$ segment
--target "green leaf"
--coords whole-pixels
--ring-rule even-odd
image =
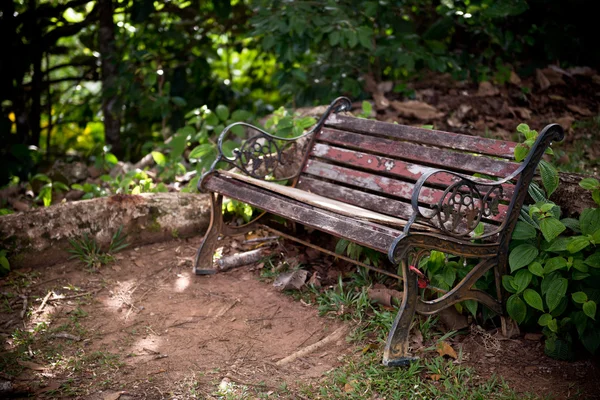
[[[509,256],[509,262],[511,273],[529,264],[538,256],[539,252],[537,248],[531,245],[527,244],[523,244],[518,246],[512,250]]]
[[[532,276],[531,271],[530,273],[528,269],[521,269],[515,274],[514,278],[513,287],[514,285],[517,289],[517,293],[520,293],[524,291],[530,283],[531,282]]]
[[[206,124],[212,127],[213,127],[219,124],[219,118],[215,113],[210,110],[207,110],[204,116]]]
[[[504,288],[510,293],[516,293],[517,289],[515,284],[514,281],[514,277],[509,275],[504,275],[502,278],[502,283]]]
[[[557,320],[554,318],[548,322],[548,327],[552,332],[556,332],[558,331],[558,327]]]
[[[532,262],[528,267],[528,269],[532,274],[537,276],[542,277],[544,276],[544,270],[542,266],[539,262]]]
[[[552,312],[559,304],[564,297],[566,293],[568,287],[568,283],[567,279],[563,278],[558,278],[551,283],[545,295],[547,304],[550,312]]]
[[[363,112],[366,116],[370,116],[372,112],[372,106],[370,102],[365,100],[362,103],[362,108]]]
[[[329,34],[329,43],[331,46],[335,46],[339,43],[340,39],[341,36],[339,31],[337,30],[335,30]]]
[[[539,220],[540,229],[546,241],[550,242],[557,237],[561,233],[566,230],[566,226],[557,219],[553,217],[547,217]]]
[[[584,303],[589,300],[586,294],[586,293],[579,291],[581,292],[578,292],[572,293],[572,298],[575,303],[583,304]]]
[[[110,164],[115,165],[118,163],[118,159],[117,158],[114,154],[110,153],[106,153],[104,156],[104,158],[105,162]]]
[[[166,162],[166,157],[160,152],[156,151],[152,151],[151,154],[156,164],[160,166],[164,166]]]
[[[191,159],[200,159],[202,158],[213,151],[214,146],[212,144],[208,143],[207,144],[203,144],[196,147],[190,152],[189,157]]]
[[[523,294],[524,299],[526,303],[535,309],[539,310],[543,312],[544,312],[543,303],[542,299],[539,293],[536,291],[532,289],[526,289]]]
[[[585,236],[577,236],[571,238],[567,245],[567,250],[571,253],[576,253],[584,249],[590,245],[590,240]]]
[[[547,275],[556,270],[558,270],[566,267],[567,265],[567,261],[562,257],[555,257],[547,260],[544,267],[544,274]]]
[[[350,242],[348,240],[344,239],[339,239],[336,245],[335,249],[335,253],[338,254],[343,254],[348,246]]]
[[[572,266],[578,271],[585,273],[587,273],[589,270],[588,266],[585,264],[584,260],[580,259],[574,259],[573,262]]]
[[[583,188],[589,190],[600,189],[600,183],[597,179],[593,178],[584,178],[584,179],[580,181],[579,185]]]
[[[592,198],[595,202],[597,204],[600,206],[600,189],[597,189],[592,191]]]
[[[512,239],[517,240],[523,240],[532,239],[537,236],[537,232],[535,228],[531,225],[527,223],[522,221],[518,221],[516,225],[512,235]]]
[[[524,160],[529,152],[529,147],[523,144],[519,144],[515,147],[514,151],[515,161],[520,162]]]
[[[600,208],[592,209],[593,208],[588,208],[583,210],[580,216],[581,230],[584,235],[591,235],[600,228]]]
[[[588,257],[584,260],[584,263],[594,268],[600,268],[600,250],[597,250],[597,251]]]
[[[466,300],[462,302],[464,305],[473,316],[476,317],[478,306],[478,304],[476,300]]]
[[[226,122],[229,117],[230,113],[228,107],[224,105],[218,105],[215,110],[215,112],[217,116],[221,121]]]
[[[50,183],[51,181],[51,180],[48,176],[44,174],[38,173],[31,178],[31,181],[38,180],[44,182]]]
[[[548,252],[555,252],[555,253],[567,251],[567,246],[570,240],[570,238],[566,237],[562,237],[555,239],[551,244],[546,250]]]
[[[516,321],[519,324],[523,322],[526,316],[527,312],[527,307],[525,303],[521,299],[518,295],[514,294],[508,298],[506,305],[507,311],[510,317]]]
[[[595,317],[597,306],[595,302],[591,300],[589,300],[583,304],[583,310],[586,315],[590,318],[594,320],[595,320]]]
[[[538,320],[538,324],[542,326],[547,326],[549,322],[553,319],[551,315],[547,313],[541,315]]]
[[[579,220],[572,218],[565,218],[560,220],[560,222],[568,228],[574,231],[575,232],[580,233],[581,231],[580,224]]]
[[[559,177],[558,172],[554,166],[542,159],[539,164],[540,172],[542,180],[543,185],[546,190],[549,199],[551,195],[558,187],[559,183]]]
[[[10,271],[10,265],[8,260],[5,255],[1,255],[0,258],[0,266],[3,271],[6,272]]]
[[[254,115],[250,112],[245,110],[235,110],[231,115],[231,120],[235,122],[248,122],[252,120],[253,116]]]
[[[354,48],[358,43],[358,37],[357,33],[351,30],[348,30],[344,32],[347,39],[349,47],[352,48]]]
[[[530,127],[526,124],[525,123],[521,123],[516,127],[517,132],[522,133],[528,139],[530,138],[526,136],[528,135],[530,131]]]
[[[480,237],[480,236],[484,234],[484,224],[480,222],[476,227],[473,232],[474,234],[474,238]],[[513,239],[514,237],[514,232],[513,234]],[[517,223],[518,224],[520,221]]]
[[[372,40],[371,40],[373,32],[371,28],[365,25],[361,26],[357,29],[358,39],[361,45],[367,49],[371,50],[373,46]]]

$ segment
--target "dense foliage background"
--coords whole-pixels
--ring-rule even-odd
[[[85,159],[103,156],[108,150],[122,160],[135,161],[183,127],[188,111],[225,105],[229,110],[244,109],[261,116],[283,105],[327,104],[335,95],[346,94],[357,100],[365,97],[363,77],[372,76],[377,81],[394,80],[396,93],[404,93],[404,83],[428,71],[448,72],[457,79],[506,81],[514,68],[522,77],[551,62],[567,67],[573,65],[598,65],[600,54],[594,50],[594,15],[591,1],[491,0],[312,1],[242,0],[186,1],[48,0],[8,0],[0,4],[0,142],[0,187],[16,176],[24,181],[37,167],[67,154]]]

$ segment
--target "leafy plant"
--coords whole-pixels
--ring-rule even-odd
[[[336,245],[335,250],[335,254],[342,254],[345,252],[348,257],[354,260],[362,262],[368,265],[378,266],[382,255],[383,254],[377,251],[357,244],[348,240],[344,239],[339,239]]]
[[[44,207],[47,207],[51,205],[53,200],[53,194],[68,191],[69,187],[65,184],[59,181],[52,181],[47,175],[43,174],[36,174],[31,178],[31,182],[37,181],[46,182],[41,188],[38,194],[35,198],[35,200],[43,202]]]
[[[109,245],[107,251],[103,251],[95,239],[91,238],[85,233],[82,238],[75,239],[68,239],[71,247],[68,251],[69,253],[73,254],[69,259],[78,259],[84,263],[89,270],[96,270],[102,266],[114,261],[114,254],[126,248],[129,244],[125,242],[127,235],[122,233],[123,226],[120,226],[119,228],[112,237]]]
[[[600,208],[589,208],[584,210],[578,219],[566,218],[560,220],[560,208],[553,203],[538,197],[538,202],[529,208],[529,217],[517,222],[509,256],[510,275],[503,277],[503,286],[511,295],[507,301],[507,312],[518,324],[527,324],[537,320],[547,338],[545,350],[548,355],[561,359],[573,359],[576,344],[580,343],[591,353],[595,353],[600,346],[600,326],[597,321],[596,309],[600,298]],[[588,177],[579,184],[583,187],[593,191],[599,189],[598,181]],[[596,204],[600,204],[596,196]]]
[[[7,257],[7,251],[3,249],[0,249],[0,276],[8,274],[9,271],[10,273],[10,264]]]

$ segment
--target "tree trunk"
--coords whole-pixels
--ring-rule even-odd
[[[210,204],[208,195],[181,193],[147,193],[139,195],[120,195],[61,204],[28,212],[12,214],[0,217],[0,248],[8,250],[12,267],[50,265],[68,259],[69,239],[80,238],[85,234],[106,248],[115,232],[122,226],[122,232],[128,235],[126,241],[132,245],[138,245],[170,240],[176,237],[184,237],[204,234],[208,226],[210,218]]]
[[[107,144],[111,145],[113,151],[118,157],[122,156],[122,152],[120,140],[120,113],[118,105],[117,69],[118,59],[115,44],[115,29],[113,17],[113,5],[112,0],[98,0],[99,18],[99,45],[101,56],[101,64],[103,101],[102,108],[104,120],[105,134],[105,139]]]

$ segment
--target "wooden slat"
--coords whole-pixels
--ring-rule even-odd
[[[382,214],[380,212],[353,205],[351,202],[337,200],[293,187],[281,185],[275,182],[258,179],[242,174],[223,170],[218,173],[234,179],[248,183],[299,201],[303,203],[334,212],[338,214],[349,216],[358,219],[394,226],[403,227],[406,223],[406,219],[399,219],[394,216]]]
[[[400,218],[408,220],[413,212],[411,205],[402,201],[394,200],[381,196],[319,180],[307,175],[302,175],[300,178],[296,187],[319,195],[346,202],[354,205]],[[413,225],[414,230],[422,230],[422,226],[426,224],[439,229],[438,220],[434,219],[427,222],[419,219],[419,224]],[[494,225],[484,222],[484,232],[490,232],[498,228]],[[421,212],[426,215],[432,211],[421,208]]]
[[[389,215],[406,220],[408,220],[412,214],[412,208],[409,203],[391,199],[362,191],[353,189],[328,182],[315,179],[307,175],[302,175],[300,178],[296,187],[316,194],[334,199]]]
[[[261,188],[223,176],[213,175],[205,183],[205,188],[210,191],[219,193],[228,197],[237,199],[274,214],[312,227],[338,237],[343,237],[364,246],[383,252],[387,252],[394,239],[402,233],[398,230],[381,225],[348,218],[348,217],[325,211],[267,191]]]
[[[316,143],[311,150],[311,155],[322,159],[346,165],[384,173],[413,181],[417,180],[431,167],[426,167],[419,165],[398,160],[391,158],[369,154],[358,151],[331,146],[321,143]],[[428,184],[437,185],[445,187],[459,181],[459,178],[445,173],[439,173],[432,176],[428,179]],[[506,197],[511,198],[514,192],[514,185],[506,184],[502,186]],[[488,182],[490,181],[473,177],[473,181]],[[486,192],[487,188],[481,187],[482,192]]]
[[[366,189],[409,201],[412,197],[414,184],[362,171],[351,169],[337,165],[329,164],[313,159],[309,159],[303,171],[305,173],[351,186]],[[438,189],[423,187],[420,194],[419,201],[424,204],[433,205],[438,203],[443,195],[443,191]],[[490,218],[497,221],[502,221],[506,215],[507,207],[504,205],[499,205],[499,214]]]
[[[326,125],[337,129],[357,132],[380,137],[393,137],[402,140],[413,142],[426,144],[471,152],[512,159],[514,158],[514,149],[517,143],[506,141],[479,137],[434,130],[429,130],[421,128],[364,119],[350,117],[337,114],[333,114],[326,120]]]
[[[319,141],[381,155],[408,160],[421,164],[460,172],[465,171],[472,173],[479,173],[503,178],[509,175],[519,167],[517,163],[496,160],[486,157],[436,148],[423,146],[412,143],[398,141],[349,132],[335,130],[330,128],[325,128],[316,136]]]

